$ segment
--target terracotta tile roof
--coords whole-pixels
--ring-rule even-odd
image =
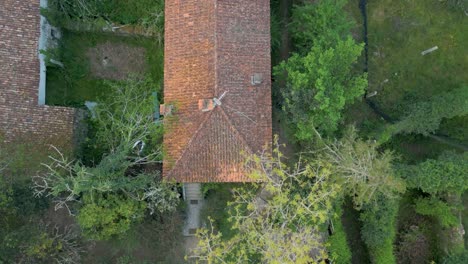
[[[172,117],[166,119],[165,124],[166,132],[164,138],[165,158],[163,166],[163,177],[182,182],[235,182],[250,181],[242,170],[245,154],[259,152],[272,141],[271,116],[270,13],[268,0],[233,0],[229,1],[215,0],[167,0],[165,14],[165,63],[164,94],[165,104],[174,104],[175,110]],[[212,98],[220,98],[221,105],[216,105]],[[257,84],[252,83],[253,76],[259,79]]]
[[[74,129],[78,124],[82,113],[73,108],[38,105],[38,100],[40,69],[38,44],[40,33],[40,13],[39,0],[3,0],[0,9],[0,135],[5,141],[30,140],[39,145],[50,144],[65,146],[71,146],[76,135]]]

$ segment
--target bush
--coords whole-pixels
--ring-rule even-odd
[[[146,205],[142,202],[140,202],[113,194],[101,195],[97,194],[94,198],[90,196],[85,196],[85,205],[81,208],[77,219],[85,235],[91,239],[106,240],[116,235],[120,235],[126,232],[130,229],[132,223],[140,220],[143,218]]]
[[[418,214],[432,216],[438,219],[441,225],[446,228],[455,227],[459,222],[458,218],[452,213],[453,209],[446,203],[438,199],[433,197],[434,198],[420,198],[415,201],[415,209]]]
[[[368,248],[371,259],[373,263],[396,263],[396,259],[393,253],[394,249],[393,243],[396,236],[396,221],[399,204],[397,199],[389,199],[382,196],[379,196],[375,204],[370,204],[363,208],[363,211],[360,216],[363,226],[361,231],[363,239]]]
[[[164,28],[164,0],[140,0],[136,1],[116,0],[69,0],[65,1],[57,0],[49,0],[48,6],[48,10],[43,10],[43,14],[47,17],[50,23],[55,26],[65,27],[69,24],[77,21],[92,22],[101,27],[111,23],[127,25],[137,25],[141,26],[145,29],[147,34],[150,34],[162,39]]]
[[[445,264],[464,264],[468,263],[468,250],[466,250],[459,254],[455,254],[447,256],[442,263]]]
[[[334,226],[333,234],[329,237],[328,242],[328,249],[330,252],[333,263],[344,264],[351,263],[352,254],[346,239],[346,234],[343,227],[341,220],[342,212],[341,205],[337,209],[333,218],[333,228]]]

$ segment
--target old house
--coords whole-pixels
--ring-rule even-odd
[[[44,27],[44,21],[40,15],[40,0],[3,0],[0,10],[0,138],[7,141],[21,141],[28,140],[37,144],[48,144],[52,143],[59,146],[71,146],[74,138],[74,128],[77,124],[81,113],[73,108],[49,106],[45,105],[44,99],[45,79],[45,66],[43,61],[39,59],[39,51],[41,32]]]
[[[243,170],[245,155],[259,152],[272,142],[271,100],[270,24],[269,0],[166,0],[165,5],[165,37],[164,98],[166,109],[172,108],[172,115],[166,117],[164,142],[165,156],[163,168],[163,177],[185,183],[220,182],[242,182],[250,180]]]

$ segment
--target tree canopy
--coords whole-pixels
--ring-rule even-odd
[[[338,196],[340,190],[338,185],[328,181],[331,172],[329,164],[324,163],[304,162],[289,168],[281,161],[281,155],[276,149],[274,157],[267,155],[254,157],[251,161],[252,170],[251,177],[262,182],[260,185],[256,184],[248,188],[242,188],[234,190],[234,199],[229,208],[229,218],[236,233],[230,239],[223,239],[223,234],[212,230],[202,230],[199,234],[200,239],[199,246],[190,257],[200,261],[211,263],[315,263],[323,262],[327,255],[322,239],[321,230],[326,225],[334,197]]]
[[[444,118],[451,118],[468,114],[468,86],[461,87],[449,92],[445,92],[433,97],[429,101],[419,102],[410,106],[405,117],[394,125],[394,134],[399,133],[413,133],[427,135],[436,131]]]
[[[430,159],[415,165],[400,166],[400,173],[406,178],[408,185],[414,188],[418,188],[425,192],[436,195],[451,192],[460,194],[464,191],[468,189],[468,153],[459,154],[452,152],[446,152],[437,159]]]
[[[354,68],[365,44],[357,44],[351,36],[350,31],[352,23],[343,8],[347,1],[342,0],[338,1],[325,0],[314,3],[308,2],[294,6],[291,25],[291,34],[296,44],[296,51],[291,57],[274,68],[274,77],[285,82],[285,86],[280,89],[284,102],[282,107],[287,114],[288,121],[293,128],[295,137],[300,142],[306,142],[314,137],[313,128],[318,129],[323,135],[330,135],[337,130],[345,106],[364,94],[364,90],[367,86],[367,73],[357,73]]]

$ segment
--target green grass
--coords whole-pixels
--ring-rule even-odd
[[[377,0],[368,2],[369,74],[369,92],[377,90],[379,94],[371,99],[383,112],[398,120],[412,103],[424,100],[468,83],[468,54],[463,47],[468,39],[468,33],[465,29],[468,25],[465,15],[459,9],[451,9],[439,1],[416,0],[412,1],[398,0]],[[436,141],[421,136],[407,135],[399,135],[385,145],[396,152],[406,161],[413,162],[436,156],[442,151],[453,148]],[[369,107],[365,106],[365,102],[358,102],[347,108],[345,124],[356,124],[360,131],[361,137],[378,138],[385,122],[375,115]],[[448,136],[462,143],[468,143],[468,116],[464,116],[442,121],[440,128],[437,133]],[[362,18],[358,8],[360,0],[351,0],[347,6],[347,10],[358,23],[353,32],[362,34]],[[420,55],[422,51],[436,45],[440,49],[425,56]],[[361,40],[363,36],[355,35],[356,39]]]
[[[104,80],[93,77],[90,71],[90,64],[86,55],[87,50],[99,44],[109,42],[117,44],[124,44],[130,46],[143,47],[146,51],[147,75],[151,76],[154,81],[162,84],[163,74],[163,46],[153,39],[141,37],[124,37],[107,34],[71,32],[64,30],[62,38],[58,50],[53,51],[56,55],[52,56],[64,64],[64,69],[52,65],[47,68],[46,97],[46,104],[51,105],[82,106],[84,101],[89,100],[93,100],[110,92],[109,86],[105,84]]]
[[[417,0],[408,1],[404,0],[380,0],[368,2],[369,72],[369,91],[378,90],[379,94],[375,99],[385,112],[396,118],[400,117],[406,105],[414,101],[423,100],[442,92],[447,91],[468,83],[468,56],[465,45],[468,41],[467,20],[463,12],[450,9],[439,1]],[[434,46],[439,46],[438,50],[422,57],[421,52]],[[388,83],[381,83],[388,78]]]

